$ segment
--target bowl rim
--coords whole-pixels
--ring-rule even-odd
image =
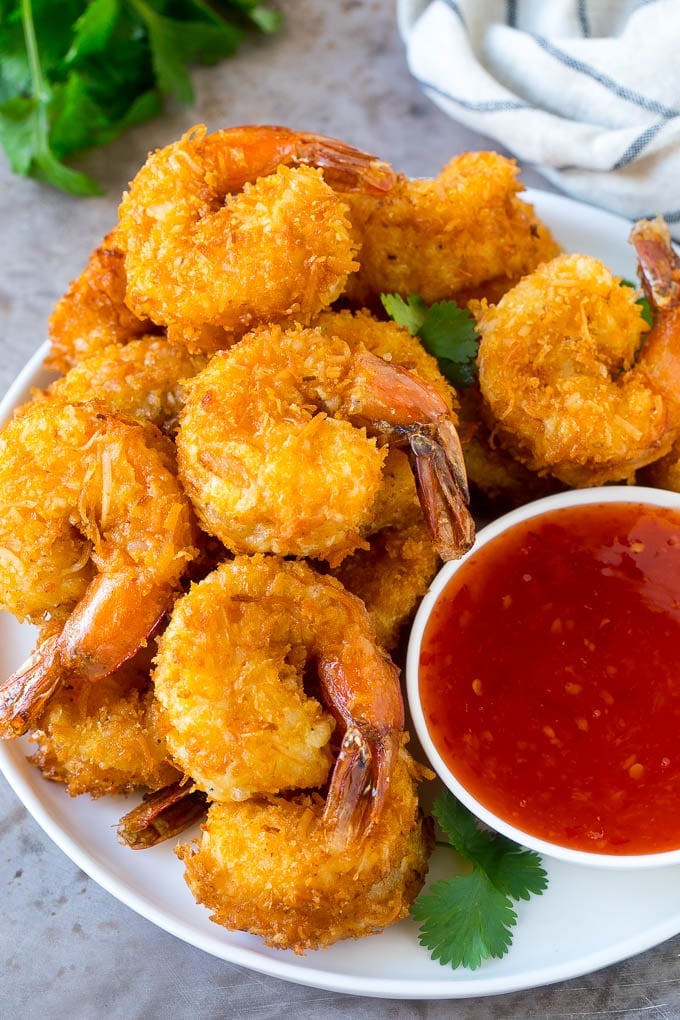
[[[492,540],[518,524],[552,511],[579,506],[602,504],[640,504],[680,511],[680,492],[635,485],[607,485],[580,489],[568,490],[541,498],[503,514],[479,530],[472,548],[459,559],[445,563],[432,581],[415,615],[408,641],[405,670],[405,685],[412,723],[423,750],[431,766],[445,787],[485,825],[523,846],[546,856],[574,864],[611,869],[633,869],[663,867],[680,862],[680,848],[644,854],[616,854],[579,850],[554,843],[520,829],[488,809],[469,792],[444,761],[430,735],[420,699],[419,678],[420,651],[425,628],[434,607],[449,581],[466,561]]]

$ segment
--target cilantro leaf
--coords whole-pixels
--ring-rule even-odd
[[[383,306],[392,319],[398,324],[407,328],[412,335],[418,335],[427,315],[428,305],[417,295],[413,294],[405,301],[399,294],[381,294],[381,299]]]
[[[475,868],[470,875],[435,883],[426,894],[419,896],[412,909],[415,919],[423,922],[419,935],[419,942],[431,951],[433,959],[452,966],[478,969],[486,958],[501,958],[506,954],[512,941],[511,930],[517,919],[509,897],[500,892],[481,869]]]
[[[529,899],[532,894],[539,895],[547,888],[547,875],[537,854],[521,847],[512,840],[480,828],[475,816],[446,790],[435,802],[433,812],[454,850],[473,866],[470,873],[436,883],[418,897],[412,908],[413,917],[422,922],[419,940],[442,964],[477,969],[486,958],[499,958],[506,954],[512,942],[512,931],[518,919],[512,901]]]
[[[642,317],[646,324],[651,328],[653,324],[653,314],[648,300],[643,295],[635,302],[640,306]],[[622,278],[620,281],[620,285],[635,289],[637,289],[637,285],[628,279]]]
[[[248,29],[269,33],[279,30],[281,16],[260,6],[263,0],[229,0],[214,4],[199,0],[65,0],[57,5],[51,0],[10,0],[2,5],[0,24],[0,141],[16,174],[32,176],[75,194],[96,194],[102,190],[95,180],[64,165],[64,159],[89,147],[110,142],[129,127],[160,114],[165,98],[171,96],[181,102],[192,103],[194,95],[188,67],[199,62],[209,66],[234,53]]]
[[[465,388],[475,381],[477,372],[476,363],[479,340],[474,318],[468,310],[458,306],[455,301],[442,301],[429,306],[417,295],[410,295],[406,302],[399,294],[382,294],[381,300],[386,311],[398,324],[406,327],[412,335],[417,335],[426,350],[436,358],[443,375],[457,388]]]

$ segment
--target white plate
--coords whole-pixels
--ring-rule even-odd
[[[418,945],[417,925],[409,919],[375,937],[337,944],[329,949],[302,957],[269,949],[256,937],[227,931],[211,923],[206,910],[195,903],[184,882],[181,865],[168,844],[135,853],[116,844],[115,826],[120,816],[136,802],[124,798],[70,799],[59,785],[47,782],[24,760],[28,745],[21,739],[0,744],[0,767],[17,795],[48,835],[77,865],[114,896],[163,929],[213,955],[262,973],[327,990],[402,999],[442,999],[496,994],[530,988],[587,973],[640,952],[680,932],[680,865],[646,873],[611,872],[548,861],[549,887],[545,894],[519,906],[513,946],[505,958],[485,963],[479,971],[453,970],[431,960],[428,952]],[[602,257],[617,272],[634,279],[635,262],[626,240],[630,225],[620,218],[555,195],[530,191],[528,197],[565,247]],[[8,675],[29,653],[33,636],[31,629],[18,626],[11,617],[0,613],[0,675]],[[0,406],[0,417],[6,417],[15,405],[27,398],[30,385],[41,385],[41,352],[30,362]],[[432,871],[441,878],[451,857],[440,849],[434,855]]]

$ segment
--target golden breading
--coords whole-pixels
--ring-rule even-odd
[[[636,469],[666,453],[673,438],[668,434],[666,409],[662,398],[650,385],[643,371],[631,368],[647,328],[634,289],[624,286],[599,260],[583,255],[562,255],[538,268],[503,297],[497,306],[480,305],[475,311],[481,339],[478,358],[480,387],[492,424],[493,436],[533,471],[547,472],[569,485],[589,485],[630,478]]]
[[[170,432],[175,429],[184,398],[183,381],[199,372],[207,362],[207,355],[191,354],[185,345],[170,342],[165,338],[152,335],[132,340],[125,345],[112,344],[87,356],[50,386],[46,396],[55,396],[70,403],[86,402],[95,394],[115,411],[138,420],[150,422]]]
[[[120,203],[118,236],[125,253],[126,301],[136,314],[167,325],[218,326],[241,333],[258,323],[293,321],[307,322],[342,293],[348,274],[355,269],[356,242],[351,239],[346,206],[314,166],[346,168],[355,175],[370,175],[373,159],[336,142],[331,147],[324,138],[272,127],[239,128],[207,134],[204,127],[198,127],[178,141],[151,154]]]
[[[327,797],[324,819],[337,842],[347,843],[379,820],[403,733],[404,715],[398,670],[377,643],[365,605],[332,577],[321,575],[304,562],[257,555],[226,561],[175,605],[168,628],[161,637],[153,679],[157,697],[165,713],[167,743],[177,764],[212,801],[242,800],[260,794],[323,786],[337,752]],[[330,743],[336,718],[340,723],[340,751]],[[329,711],[305,690],[306,685],[319,696]]]
[[[197,850],[187,843],[175,851],[186,866],[186,880],[196,899],[210,909],[212,920],[228,928],[247,931],[262,936],[267,944],[301,954],[308,950],[324,948],[342,939],[376,934],[406,916],[424,881],[432,845],[431,827],[424,821],[418,805],[416,783],[419,773],[405,750],[401,752],[383,812],[370,837],[341,852],[331,850],[326,841],[322,823],[323,801],[318,795],[250,800],[236,804],[212,804]]]
[[[117,232],[114,228],[91,254],[85,268],[79,277],[72,281],[67,291],[56,304],[49,319],[49,336],[51,348],[45,363],[48,368],[64,373],[83,358],[111,344],[126,344],[129,340],[160,330],[146,318],[138,319],[125,302],[127,282],[124,263],[124,255],[117,242]]]
[[[94,680],[110,673],[139,649],[171,603],[187,565],[194,555],[196,531],[192,511],[174,473],[173,445],[153,426],[118,417],[96,401],[70,405],[54,397],[25,404],[0,433],[0,501],[7,511],[0,516],[0,606],[21,619],[39,623],[52,616],[62,627],[41,642],[29,660],[0,688],[0,732],[7,736],[25,732],[63,681],[82,679]]]
[[[346,559],[332,572],[347,589],[361,598],[365,604],[375,629],[378,643],[389,651],[396,649],[402,629],[410,619],[440,565],[440,559],[435,549],[419,503],[414,479],[405,454],[398,450],[390,450],[385,466],[382,487],[374,504],[368,538],[369,548],[357,551]]]
[[[169,759],[169,751],[158,729],[157,708],[149,681],[149,670],[126,664],[113,674],[95,683],[77,683],[64,688],[55,695],[40,718],[39,727],[29,737],[38,747],[30,759],[48,779],[65,784],[71,797],[86,793],[93,797],[130,792],[138,787],[157,790],[182,778]]]
[[[403,179],[385,195],[378,197],[360,193],[345,195],[355,236],[360,243],[360,270],[348,279],[347,296],[357,304],[373,304],[380,293],[418,294],[427,304],[456,297],[492,281],[496,290],[501,279],[511,282],[558,253],[559,247],[532,207],[517,196],[523,188],[517,180],[517,164],[493,152],[465,153],[451,160],[436,179]]]
[[[472,543],[473,525],[467,509],[463,459],[451,409],[452,393],[437,372],[437,387],[357,341],[361,321],[331,316],[326,323],[308,328],[265,327],[252,332],[227,351],[216,354],[205,369],[187,383],[188,393],[177,436],[179,474],[204,528],[236,553],[266,552],[327,560],[333,566],[363,544],[362,532],[370,522],[373,503],[380,488],[385,449],[366,433],[375,431],[383,442],[410,447],[433,541],[443,558],[459,555]],[[404,347],[404,332],[383,323],[381,334],[386,350],[394,333]],[[336,321],[343,336],[334,335]]]

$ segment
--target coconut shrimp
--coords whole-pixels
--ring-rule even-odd
[[[183,381],[194,375],[207,364],[207,355],[191,354],[184,344],[170,342],[165,338],[152,335],[130,341],[124,346],[112,344],[86,357],[51,385],[45,395],[50,399],[55,397],[70,403],[77,403],[89,400],[94,394],[116,412],[157,426],[168,432],[174,431],[183,402]]]
[[[249,333],[235,346],[215,356],[205,370],[187,382],[188,394],[177,437],[180,474],[204,528],[235,552],[265,552],[323,559],[334,565],[365,543],[361,531],[370,521],[372,505],[381,484],[385,450],[366,428],[391,445],[408,447],[418,479],[419,491],[436,547],[445,559],[460,555],[472,542],[474,528],[466,506],[467,490],[462,456],[451,412],[440,394],[416,375],[319,328],[285,330],[274,326]]]
[[[381,293],[418,294],[428,303],[464,296],[476,289],[489,286],[495,293],[509,286],[544,260],[554,257],[560,249],[547,228],[539,219],[532,206],[517,197],[522,188],[518,181],[516,163],[492,152],[465,153],[451,160],[435,180],[401,179],[385,196],[376,196],[360,192],[345,195],[356,238],[360,244],[360,270],[348,280],[347,296],[358,304],[372,304]]]
[[[85,268],[79,277],[72,281],[67,291],[56,304],[49,319],[50,351],[46,360],[46,367],[62,373],[66,372],[85,356],[94,353],[111,344],[124,344],[130,340],[158,330],[150,320],[136,316],[127,305],[125,300],[127,281],[124,264],[124,254],[118,244],[117,233],[114,228],[91,254]]]
[[[346,558],[332,573],[348,590],[360,597],[365,604],[375,630],[378,643],[389,652],[395,649],[404,626],[410,619],[420,599],[425,593],[440,564],[439,556],[433,547],[430,534],[418,498],[414,479],[405,452],[390,449],[385,465],[382,486],[374,505],[367,549],[361,549]]]
[[[671,395],[677,376],[676,327],[670,320],[678,317],[661,305],[655,282],[661,269],[672,265],[674,257],[669,241],[655,246],[652,254],[640,255],[642,276],[657,312],[655,326],[649,334],[634,289],[623,285],[600,261],[584,255],[563,255],[537,269],[501,299],[496,307],[481,305],[477,311],[480,334],[479,379],[495,438],[532,470],[550,474],[568,485],[579,486],[633,479],[636,470],[668,453],[680,424],[680,413]]]
[[[168,628],[160,639],[154,679],[156,695],[167,717],[166,738],[176,763],[212,801],[242,800],[260,794],[323,786],[332,770],[324,817],[330,839],[346,843],[377,824],[385,802],[396,756],[403,737],[404,715],[397,668],[378,646],[364,605],[331,577],[320,575],[305,563],[258,555],[226,561],[176,603]],[[334,765],[331,738],[337,721],[341,730],[341,747]]]
[[[209,134],[201,125],[184,135],[182,139],[153,153],[132,182],[120,206],[119,237],[124,248],[127,279],[126,301],[137,315],[168,325],[217,326],[242,333],[255,323],[294,320],[305,323],[342,293],[347,277],[357,266],[346,206],[332,186],[382,191],[390,188],[397,177],[387,165],[336,140],[271,126],[233,128]]]
[[[346,342],[353,349],[362,346],[375,355],[412,372],[434,389],[453,416],[459,406],[456,392],[441,373],[436,358],[427,351],[418,337],[413,335],[404,327],[391,320],[380,320],[365,309],[352,312],[346,309],[339,311],[328,310],[321,313],[313,325],[330,337],[335,336]]]
[[[144,650],[112,674],[95,684],[80,680],[64,686],[52,698],[41,716],[38,728],[31,732],[30,739],[38,748],[30,759],[48,779],[65,784],[71,797],[87,793],[92,797],[129,792],[139,787],[157,790],[181,779],[180,775],[170,761],[169,752],[159,731],[157,706],[150,681],[149,648]]]
[[[516,507],[559,490],[562,486],[556,479],[531,470],[519,461],[507,450],[495,443],[492,430],[485,419],[481,394],[478,384],[474,384],[459,392],[459,432],[472,499],[478,513],[497,513],[505,508]]]
[[[188,561],[193,557],[196,531],[192,510],[176,479],[172,444],[151,426],[119,418],[95,402],[73,405],[55,399],[27,404],[0,432],[0,606],[20,619],[38,623],[50,619],[57,631],[40,643],[32,656],[0,689],[0,733],[5,736],[19,734],[35,724],[46,704],[63,681],[95,680],[111,673],[142,647],[175,596]]]
[[[674,354],[680,329],[680,260],[672,248],[668,231],[663,221],[658,218],[654,221],[642,221],[635,226],[631,238],[637,250],[641,268],[641,277],[646,296],[657,312],[655,324],[645,343],[641,364],[652,384],[657,386],[671,409],[670,414],[674,422],[680,421],[680,363]],[[680,441],[676,436],[672,448],[665,456],[647,466],[640,474],[639,480],[645,484],[680,492]]]
[[[185,878],[196,899],[211,910],[211,920],[232,930],[243,930],[260,936],[272,947],[292,950],[299,954],[328,946],[343,938],[356,938],[376,933],[406,916],[425,879],[432,846],[432,829],[418,807],[417,783],[422,773],[405,750],[401,750],[395,767],[392,784],[372,839],[338,853],[325,839],[323,798],[315,793],[211,805],[197,848],[187,843],[175,851],[185,865]]]

